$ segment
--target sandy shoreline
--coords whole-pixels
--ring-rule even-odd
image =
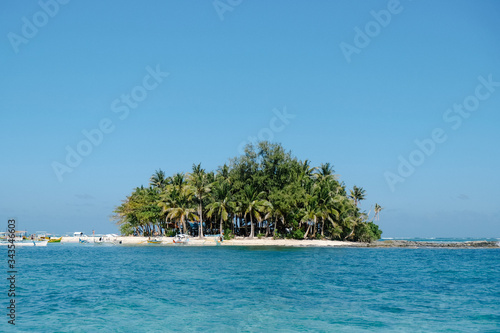
[[[239,237],[231,240],[225,240],[218,245],[225,246],[275,246],[298,247],[310,246],[325,247],[352,247],[367,246],[360,243],[339,241],[323,240],[306,240],[280,239],[264,238],[260,239],[256,238],[252,239]],[[148,237],[119,236],[115,238],[114,237],[115,243],[121,243],[123,245],[154,245],[147,243]],[[191,246],[216,246],[217,244],[215,237],[206,237],[203,239],[199,239],[196,237],[191,237],[187,243],[182,245]],[[99,237],[86,236],[88,237],[62,237],[62,243],[79,243],[79,239],[86,240],[90,243],[94,243],[94,239],[98,241]],[[165,245],[174,245],[173,241],[173,237],[159,237],[163,244],[153,244],[158,246]]]
[[[424,247],[443,248],[499,248],[499,242],[475,241],[458,243],[454,242],[424,242],[397,240],[388,240],[369,243],[327,240],[301,240],[289,239],[255,238],[253,239],[238,237],[230,240],[225,240],[219,245],[224,246],[261,246],[296,247],[348,247],[393,248],[420,248]],[[119,236],[113,239],[116,244],[127,245],[167,246],[181,245],[184,246],[214,246],[218,245],[215,239],[214,237],[206,237],[202,240],[192,236],[186,244],[173,244],[173,237],[160,237],[162,244],[147,244],[148,237]],[[62,243],[79,243],[79,239],[84,239],[89,241],[89,243],[94,243],[94,238],[91,236],[83,237],[62,237]],[[100,238],[96,236],[97,241]]]

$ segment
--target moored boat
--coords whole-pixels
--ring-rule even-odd
[[[178,244],[185,244],[189,241],[189,237],[185,234],[179,234],[175,236],[173,240],[173,243]]]
[[[0,245],[4,245],[7,246],[11,244],[15,245],[16,247],[25,246],[47,246],[48,241],[46,240],[42,240],[38,241],[34,240],[16,240],[12,242],[8,241],[2,241],[1,240]]]
[[[106,245],[110,246],[113,245],[117,245],[122,244],[122,241],[118,239],[118,236],[114,234],[107,234],[107,235],[99,237],[99,238],[94,237],[93,240],[95,245]]]
[[[48,243],[60,243],[62,239],[62,237],[58,237],[60,238],[50,238],[48,241]]]
[[[26,231],[16,231],[13,233],[3,233],[3,236],[0,242],[0,245],[4,245],[7,246],[11,244],[15,245],[16,247],[27,246],[47,246],[48,240],[44,239],[41,240],[33,235],[29,238]]]
[[[87,244],[90,242],[88,240],[79,238],[79,243],[82,244]]]

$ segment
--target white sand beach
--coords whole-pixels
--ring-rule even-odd
[[[390,248],[402,247],[409,248],[434,247],[439,248],[500,248],[500,242],[484,241],[454,242],[421,242],[402,240],[388,240],[369,243],[331,240],[302,240],[290,239],[256,238],[251,239],[249,238],[239,237],[221,242],[218,242],[216,237],[210,236],[200,239],[196,237],[190,237],[188,242],[181,244],[174,244],[174,237],[155,237],[162,243],[151,244],[147,242],[151,237],[133,236],[119,236],[115,237],[97,236],[93,237],[89,236],[75,237],[63,236],[61,243],[71,243],[78,244],[82,240],[88,242],[88,244],[101,243],[105,245],[154,246],[254,246],[268,246],[297,247],[367,247]],[[99,241],[101,237],[104,242]]]
[[[222,246],[275,246],[298,247],[334,247],[357,246],[363,245],[361,244],[363,243],[343,241],[323,240],[306,240],[284,239],[274,239],[270,237],[266,238],[254,238],[254,239],[239,237],[229,240],[225,240],[218,244]],[[121,243],[123,245],[147,245],[148,237],[119,236],[113,239],[116,243]],[[195,237],[190,237],[188,242],[182,245],[189,246],[216,246],[217,242],[215,237],[206,237],[202,239]],[[94,239],[99,240],[98,236],[94,237],[90,236],[86,236],[82,237],[63,237],[61,243],[79,243],[79,239],[86,240],[90,243],[94,243]],[[155,245],[174,245],[173,237],[160,237],[158,238],[163,243]]]

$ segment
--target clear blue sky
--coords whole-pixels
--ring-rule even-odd
[[[239,153],[238,148],[249,136],[268,135],[271,126],[273,137],[301,159],[310,159],[314,165],[329,161],[348,186],[362,186],[368,193],[362,207],[368,211],[376,202],[384,207],[379,223],[386,237],[500,237],[500,130],[500,55],[500,3],[496,1],[389,1],[220,1],[216,10],[212,1],[70,1],[55,8],[54,1],[45,0],[45,13],[37,1],[8,1],[0,3],[0,110],[1,114],[0,223],[6,224],[9,217],[17,217],[20,228],[33,232],[42,229],[56,234],[76,231],[105,233],[118,231],[109,219],[112,211],[136,186],[147,185],[150,175],[160,167],[169,174],[190,170],[192,164],[201,162],[206,169],[214,169]],[[67,147],[86,149],[82,131],[96,129],[104,118],[112,128],[81,162],[58,179],[52,164],[66,164]],[[430,139],[435,128],[440,128],[447,141],[438,143],[429,156],[420,154],[414,140]],[[411,174],[398,174],[399,155],[408,160],[411,155],[418,165]],[[273,109],[285,109],[295,116],[287,125],[274,121]],[[466,101],[473,111],[461,114],[449,109]],[[132,93],[139,101],[130,108],[121,98]],[[387,172],[406,180],[389,186]],[[146,77],[157,68],[169,76]],[[357,51],[346,56],[345,45],[357,46]],[[494,82],[478,88],[481,76]],[[377,22],[371,12],[378,12],[384,26]]]

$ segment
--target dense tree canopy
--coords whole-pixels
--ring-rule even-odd
[[[257,145],[248,144],[243,155],[234,158],[214,172],[204,170],[200,164],[194,164],[191,173],[178,173],[168,178],[162,170],[158,170],[151,176],[149,188],[138,187],[115,210],[114,218],[119,226],[122,234],[151,235],[172,235],[179,231],[202,237],[206,234],[214,235],[224,233],[225,237],[232,236],[290,238],[302,239],[309,238],[363,241],[372,241],[380,238],[381,232],[376,224],[369,220],[369,215],[359,209],[359,202],[365,199],[366,192],[363,188],[355,186],[348,191],[344,183],[338,180],[331,163],[325,163],[313,168],[308,160],[300,161],[278,144],[261,142]],[[374,219],[379,218],[382,207],[376,204]]]

